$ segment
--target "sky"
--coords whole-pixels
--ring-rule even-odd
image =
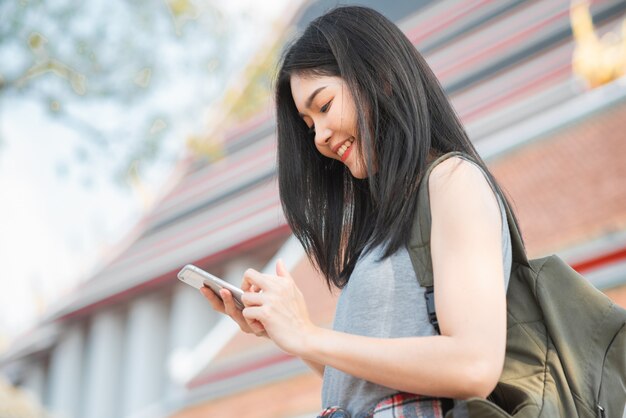
[[[76,146],[81,140],[75,132],[50,120],[49,113],[35,103],[17,100],[0,108],[0,130],[4,142],[0,146],[0,267],[0,352],[16,337],[32,328],[45,311],[82,281],[89,279],[90,273],[141,216],[143,210],[141,198],[128,189],[113,185],[109,173],[94,164],[79,168],[70,166],[67,170],[89,170],[88,176],[59,176],[59,161],[72,161]],[[276,20],[289,4],[290,0],[276,0],[261,2],[250,0],[212,0],[228,16],[244,16],[252,22],[235,40],[243,58],[250,56],[269,27],[269,22]],[[193,85],[181,85],[186,76],[182,73],[179,80],[172,80],[176,87],[157,93],[166,96],[171,103],[184,103],[187,96],[193,92]],[[144,180],[148,189],[156,192],[167,179],[173,167],[160,165],[153,169]],[[174,130],[179,137],[170,141],[169,146],[182,151],[185,135],[197,130],[199,126],[181,122]],[[106,117],[119,117],[108,113],[104,103],[99,111]],[[89,188],[80,182],[89,177]]]

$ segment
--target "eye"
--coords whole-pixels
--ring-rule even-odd
[[[332,100],[330,101],[320,108],[320,110],[322,113],[326,113],[328,111],[329,107],[332,102]]]

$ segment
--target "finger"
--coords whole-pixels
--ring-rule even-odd
[[[251,292],[256,290],[252,290],[257,288],[250,280],[246,280],[245,275],[242,281],[241,288],[244,292]]]
[[[242,301],[246,307],[251,306],[259,306],[263,304],[265,296],[261,293],[253,292],[245,292],[242,297]]]
[[[276,268],[276,272],[278,276],[284,277],[288,277],[291,275],[290,274],[282,258],[277,259]]]
[[[249,333],[253,331],[250,325],[235,302],[231,292],[226,289],[221,289],[220,296],[223,298],[226,312],[240,327],[243,332]]]
[[[224,304],[226,313],[230,315],[231,316],[235,315],[239,309],[238,308],[236,304],[230,291],[222,288],[219,292]]]
[[[262,307],[254,306],[256,307],[246,307],[242,312],[242,314],[247,321],[251,322],[255,320],[261,323],[262,324],[265,317],[264,316],[264,311]]]
[[[221,289],[220,294],[223,298],[226,311],[231,317],[239,322],[245,322],[245,318],[243,316],[241,312],[242,309],[230,291],[226,289]]]
[[[201,287],[200,290],[201,294],[209,301],[213,309],[221,313],[225,313],[225,306],[222,300],[210,289],[206,287]]]
[[[251,329],[254,334],[258,336],[262,336],[267,335],[265,328],[262,323],[257,320],[246,320]]]
[[[250,268],[245,271],[241,288],[245,292],[250,290],[253,285],[258,289],[262,290],[266,290],[267,286],[271,283],[267,276],[255,270]]]
[[[263,290],[254,285],[253,284],[250,291],[252,292],[259,293],[263,293]]]

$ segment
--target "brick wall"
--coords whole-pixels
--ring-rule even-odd
[[[622,105],[604,113],[582,121],[559,132],[549,139],[537,141],[490,164],[490,168],[512,199],[530,255],[536,256],[587,240],[610,231],[626,229],[626,105]]]
[[[527,145],[489,164],[491,170],[510,197],[519,220],[529,255],[534,258],[594,239],[608,233],[626,229],[626,104],[621,104],[609,110],[582,120],[557,132],[549,137]],[[617,302],[626,308],[626,286],[605,292]]]
[[[234,394],[234,395],[217,399],[195,406],[190,407],[171,416],[171,418],[196,418],[219,417],[256,418],[288,418],[317,412],[321,410],[321,378],[311,372],[289,379],[272,383]]]

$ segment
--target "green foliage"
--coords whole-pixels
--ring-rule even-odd
[[[173,136],[176,123],[189,123],[195,110],[199,118],[203,109],[219,92],[220,80],[229,69],[220,64],[229,59],[229,42],[235,29],[209,2],[189,0],[149,0],[137,1],[111,0],[0,1],[0,112],[16,101],[34,102],[47,111],[54,121],[78,133],[85,143],[76,158],[78,164],[88,164],[92,155],[109,156],[116,166],[109,168],[113,179],[119,172],[128,172],[133,161],[141,160],[143,165],[175,158],[172,146],[166,146],[165,142],[184,140]],[[172,88],[185,80],[198,82],[197,87],[181,107],[179,96],[181,89]]]

